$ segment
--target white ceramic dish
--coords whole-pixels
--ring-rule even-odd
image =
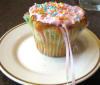
[[[53,84],[51,85],[58,84],[62,84],[66,83],[65,60],[65,58],[55,58],[46,56],[40,53],[39,52],[36,47],[35,44],[32,33],[31,29],[28,24],[24,23],[15,27],[6,33],[0,40],[0,63],[1,67],[0,68],[3,73],[11,79],[19,83],[28,85],[29,84],[35,85],[36,84]],[[75,69],[76,83],[82,82],[83,81],[90,77],[99,67],[100,63],[99,50],[99,41],[97,37],[90,31],[87,29],[85,29],[81,34],[79,38],[78,37],[78,42],[77,46],[79,46],[79,47],[77,55],[74,55],[74,63]],[[70,74],[72,73],[69,73],[69,82],[71,82],[71,78]]]

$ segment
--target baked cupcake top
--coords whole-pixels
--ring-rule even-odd
[[[31,7],[29,9],[29,16],[32,17],[32,16],[35,17],[35,20],[38,21],[45,23],[53,24],[57,26],[59,26],[63,24],[69,25],[74,24],[77,22],[80,22],[84,17],[85,12],[84,11],[83,9],[77,6],[71,6],[71,5],[60,2],[61,3],[53,2],[46,2],[42,4],[36,4],[36,3]]]

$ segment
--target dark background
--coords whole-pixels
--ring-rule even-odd
[[[34,2],[40,3],[42,2],[49,1],[51,0],[0,0],[0,37],[7,31],[13,27],[19,24],[24,22],[23,17],[24,13],[27,12],[29,7],[33,5]],[[89,23],[88,28],[91,30],[100,38],[100,12],[92,11],[86,11],[86,15],[88,19]],[[87,80],[77,85],[100,85],[100,69],[98,69],[98,71],[91,77]],[[21,85],[19,84],[18,84],[9,79],[3,74],[0,71],[0,85]],[[67,2],[67,0],[57,0],[55,1],[60,1]]]

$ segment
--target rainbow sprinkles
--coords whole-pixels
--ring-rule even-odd
[[[31,7],[30,8],[29,10],[30,16],[34,16],[32,15],[36,16],[36,20],[39,21],[43,22],[44,23],[54,24],[54,25],[58,26],[64,24],[68,25],[72,24],[76,24],[74,23],[78,21],[79,23],[80,21],[84,15],[84,13],[83,9],[77,6],[72,6],[68,4],[63,3],[59,2],[61,3],[53,2],[47,2],[43,4],[36,4]]]

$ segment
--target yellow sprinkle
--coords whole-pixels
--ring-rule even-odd
[[[64,17],[64,20],[68,19],[66,18],[68,17]]]
[[[64,3],[60,2],[61,5],[64,5],[62,4]]]
[[[82,12],[85,10],[81,9]]]
[[[55,2],[53,5],[52,3],[52,6],[56,6]]]
[[[59,16],[54,16],[57,18],[59,18]]]

